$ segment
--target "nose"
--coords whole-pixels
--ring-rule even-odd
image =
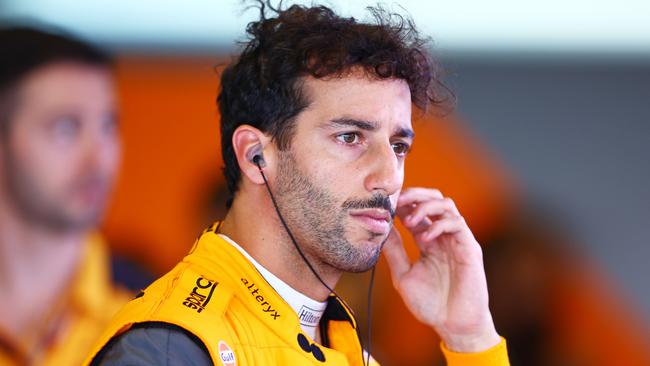
[[[119,138],[116,133],[106,132],[101,123],[94,121],[95,123],[89,123],[84,134],[84,149],[85,165],[88,170],[106,175],[112,175],[119,163],[120,158],[121,146]]]
[[[390,196],[396,193],[401,189],[403,182],[403,166],[396,156],[390,143],[387,143],[377,147],[377,148],[368,152],[368,165],[370,169],[364,183],[367,190],[373,193],[380,192]]]

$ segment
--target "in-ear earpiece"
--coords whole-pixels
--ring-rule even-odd
[[[257,154],[253,156],[252,161],[255,164],[261,169],[265,164],[264,163],[264,159],[262,155],[261,154]]]

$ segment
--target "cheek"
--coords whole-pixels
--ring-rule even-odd
[[[394,194],[395,195],[390,196],[390,200],[393,208],[395,208],[399,199],[401,192],[401,190]]]
[[[51,191],[57,191],[64,188],[74,176],[78,163],[78,151],[71,145],[61,145],[48,136],[47,130],[41,125],[25,120],[22,128],[14,128],[9,146],[11,150],[10,157],[14,164],[18,164],[19,170],[31,180],[35,181],[39,186],[44,187]]]
[[[75,177],[77,173],[79,164],[79,154],[75,149],[69,148],[63,148],[45,143],[40,144],[32,144],[25,146],[21,149],[19,159],[25,170],[29,172],[32,179],[38,181],[41,186],[46,187],[50,190],[58,191],[65,188]]]
[[[108,144],[102,148],[101,155],[101,168],[103,173],[109,176],[113,176],[118,171],[121,162],[122,154],[121,145],[119,141],[115,141]]]
[[[294,146],[294,158],[306,157],[297,162],[299,168],[318,189],[324,191],[340,205],[347,200],[363,197],[363,160],[358,158],[361,153],[361,149],[347,148],[322,140],[326,137],[318,136],[301,146]]]
[[[349,200],[354,200],[367,198],[368,194],[365,192],[361,170],[351,164],[343,164],[341,165],[334,165],[330,166],[326,169],[322,168],[319,170],[318,181],[319,186],[330,194],[336,202],[337,207],[341,207],[343,203]]]
[[[49,159],[39,151],[35,151],[31,146],[22,145],[19,149],[13,149],[8,152],[7,166],[8,172],[15,184],[22,185],[18,188],[34,190],[29,192],[37,197],[49,197],[56,193],[65,190],[66,182],[64,178],[66,171],[62,172],[58,169],[58,165],[52,164],[51,157]],[[67,167],[62,168],[67,169]]]
[[[51,153],[41,157],[35,166],[39,166],[38,175],[38,179],[47,183],[47,186],[56,191],[65,190],[68,185],[75,179],[76,173],[77,161],[72,155],[59,153]]]

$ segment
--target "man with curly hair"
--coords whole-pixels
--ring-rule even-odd
[[[354,315],[333,290],[343,272],[361,272],[373,269],[382,249],[389,264],[394,285],[411,312],[440,335],[448,365],[508,365],[505,341],[497,334],[490,313],[481,249],[454,203],[433,188],[403,188],[404,164],[415,135],[411,123],[411,108],[442,107],[446,92],[411,20],[377,8],[371,9],[376,21],[368,24],[339,16],[326,6],[294,6],[279,10],[262,1],[260,20],[249,24],[247,30],[250,37],[241,54],[222,74],[219,104],[224,171],[230,194],[227,217],[204,231],[187,257],[171,271],[146,289],[120,313],[87,362],[96,365],[132,364],[253,365],[294,365],[299,364],[364,365],[377,363],[363,352]],[[422,255],[411,263],[393,224],[397,216],[414,237]]]

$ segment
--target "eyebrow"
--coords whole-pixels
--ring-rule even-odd
[[[374,121],[362,120],[350,118],[338,118],[330,120],[330,124],[338,126],[349,126],[356,127],[363,130],[369,131],[373,131],[379,129],[379,123]],[[413,139],[415,136],[413,129],[401,127],[396,129],[394,133],[395,136],[400,137]]]
[[[405,138],[414,139],[415,135],[414,131],[412,129],[406,128],[398,128],[394,134],[395,136]]]
[[[359,128],[363,130],[372,131],[378,129],[378,123],[373,121],[361,120],[349,118],[338,118],[330,121],[331,124],[339,126],[351,126]]]

